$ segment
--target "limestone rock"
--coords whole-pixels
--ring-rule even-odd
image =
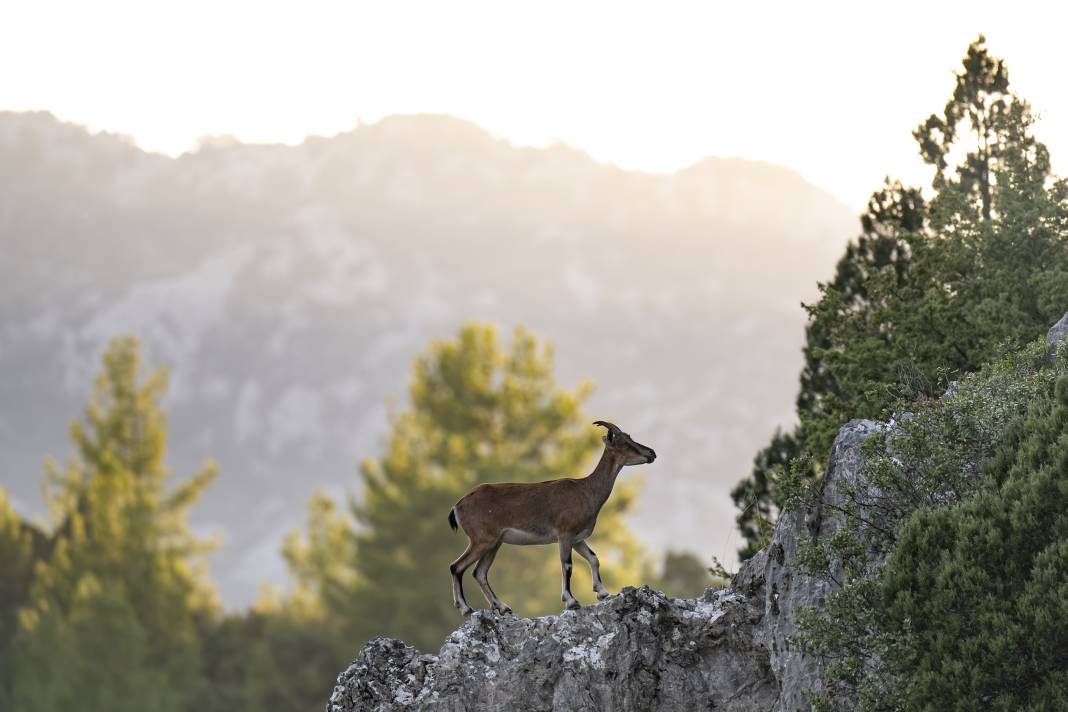
[[[327,708],[328,712],[407,709],[438,710],[580,711],[591,710],[768,710],[777,700],[778,686],[770,670],[767,652],[754,639],[754,623],[763,613],[733,589],[707,592],[698,599],[673,599],[644,587],[627,589],[604,602],[557,616],[523,619],[478,611],[446,641],[438,655],[424,655],[400,642],[381,638],[371,641],[339,679]]]
[[[809,706],[804,695],[806,690],[821,691],[824,667],[819,661],[801,651],[790,639],[797,634],[796,617],[802,608],[823,608],[827,596],[832,590],[830,582],[797,572],[795,565],[799,544],[806,538],[825,539],[840,526],[841,518],[835,515],[844,502],[839,486],[843,482],[857,485],[859,468],[861,464],[860,446],[870,436],[882,430],[883,425],[869,420],[854,420],[843,426],[835,440],[824,480],[820,506],[786,513],[781,516],[774,530],[771,543],[766,549],[766,565],[764,573],[766,592],[766,607],[761,626],[774,673],[781,687],[781,695],[777,709],[784,711],[807,710]]]

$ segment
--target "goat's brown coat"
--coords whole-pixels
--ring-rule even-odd
[[[451,514],[470,540],[468,548],[450,567],[453,583],[454,604],[466,615],[472,610],[463,596],[462,579],[463,572],[476,562],[475,577],[491,606],[503,614],[511,610],[497,598],[488,584],[488,571],[502,542],[521,545],[559,543],[563,580],[562,599],[568,608],[579,607],[570,590],[571,554],[572,548],[589,562],[594,581],[594,589],[601,599],[608,595],[600,580],[598,559],[584,541],[593,533],[599,511],[611,493],[616,478],[623,466],[650,463],[656,458],[654,450],[636,442],[614,425],[597,421],[608,429],[603,454],[593,472],[585,478],[551,480],[535,483],[487,483],[476,486],[456,503]]]

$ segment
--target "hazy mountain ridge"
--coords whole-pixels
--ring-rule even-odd
[[[507,329],[518,322],[555,341],[562,383],[589,376],[598,387],[590,413],[615,419],[664,454],[647,476],[636,527],[644,541],[717,553],[731,526],[727,492],[775,423],[790,418],[804,322],[798,301],[811,298],[857,224],[849,209],[786,168],[736,159],[709,159],[672,175],[641,174],[603,165],[570,147],[517,148],[460,119],[442,116],[397,116],[331,138],[311,137],[298,146],[262,146],[215,138],[177,159],[145,153],[122,137],[88,132],[44,114],[0,113],[0,437],[0,478],[27,510],[37,511],[41,457],[66,455],[66,422],[81,411],[101,347],[116,333],[134,333],[145,340],[151,362],[172,366],[171,463],[183,474],[209,454],[222,463],[221,477],[193,517],[204,527],[225,530],[227,542],[213,567],[229,602],[247,601],[260,578],[279,575],[279,535],[303,519],[302,503],[315,487],[354,488],[358,459],[376,454],[388,424],[386,398],[403,405],[410,361],[432,337],[448,337],[462,319],[492,319]]]

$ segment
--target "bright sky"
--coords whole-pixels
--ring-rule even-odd
[[[393,113],[444,112],[467,118],[518,144],[543,145],[557,139],[627,168],[670,171],[710,155],[734,155],[786,164],[859,210],[886,173],[919,183],[925,176],[910,135],[917,123],[941,108],[952,90],[952,76],[969,41],[983,31],[993,52],[1007,59],[1013,84],[1043,117],[1036,131],[1052,150],[1055,169],[1068,166],[1068,60],[1064,52],[1064,22],[1056,3],[952,2],[650,2],[383,1],[375,2],[185,0],[181,2],[2,0],[0,4],[0,109],[46,109],[67,120],[130,135],[144,148],[178,155],[208,134],[231,134],[250,142],[298,142],[308,133],[329,135]]]

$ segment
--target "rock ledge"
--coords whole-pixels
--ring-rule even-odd
[[[372,640],[339,679],[327,709],[332,712],[410,708],[433,710],[649,710],[768,710],[780,695],[767,652],[754,638],[754,624],[763,617],[763,601],[729,589],[707,591],[700,599],[674,599],[644,587],[627,589],[605,601],[557,616],[523,619],[479,611],[448,638],[438,655],[423,654],[399,641],[383,638]]]

